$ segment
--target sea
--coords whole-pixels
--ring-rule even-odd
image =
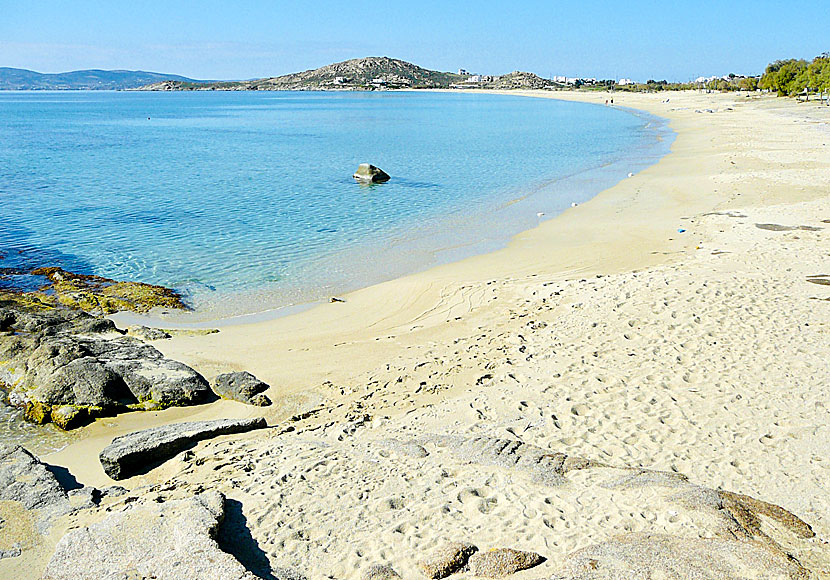
[[[252,315],[275,315],[395,277],[505,246],[512,236],[560,213],[650,165],[668,152],[674,134],[662,119],[625,108],[510,95],[422,92],[40,92],[0,92],[0,272],[24,271],[37,266],[58,266],[73,272],[158,284],[178,290],[194,311],[172,317],[171,323],[214,325]],[[359,163],[378,165],[392,177],[386,184],[362,185],[351,177]],[[0,408],[0,440],[31,436],[31,428],[17,434],[19,418],[9,408]],[[0,285],[37,285],[40,280],[0,275]]]

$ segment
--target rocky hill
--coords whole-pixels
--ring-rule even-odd
[[[387,57],[366,57],[328,65],[317,69],[275,77],[236,82],[223,82],[200,84],[172,80],[152,84],[142,88],[146,90],[309,90],[348,89],[367,90],[385,88],[448,88],[451,84],[464,80],[467,76],[429,70],[404,61]]]
[[[498,77],[492,82],[486,84],[486,88],[499,89],[499,90],[510,89],[541,89],[550,86],[551,82],[536,75],[536,74],[528,72],[514,71],[514,72]]]
[[[25,69],[0,67],[0,90],[117,90],[137,88],[151,83],[155,83],[165,80],[195,84],[202,82],[178,75],[141,71],[115,70],[84,70],[53,74],[41,73]]]

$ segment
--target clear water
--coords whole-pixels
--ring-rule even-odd
[[[671,133],[657,120],[610,107],[501,95],[414,93],[242,93],[32,92],[0,94],[0,268],[58,265],[72,271],[159,284],[181,290],[196,310],[187,320],[212,319],[305,303],[505,244],[512,235],[539,222],[539,211],[550,217],[650,163],[666,151]],[[368,187],[357,184],[350,176],[360,162],[371,162],[393,175],[389,183]]]
[[[161,284],[181,290],[196,309],[183,320],[193,323],[306,303],[502,245],[515,233],[533,226],[652,163],[667,151],[673,136],[661,121],[625,110],[549,100],[477,94],[396,93],[266,93],[0,92],[0,269],[0,284],[41,283],[12,273],[41,265],[56,265],[72,271]],[[65,445],[72,437],[50,426],[40,427],[22,423],[19,410],[0,405],[0,441],[24,443],[37,452]],[[360,162],[371,162],[392,174],[391,182],[366,188],[350,177]]]

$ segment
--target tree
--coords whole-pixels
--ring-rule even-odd
[[[806,84],[809,88],[819,92],[830,90],[830,54],[826,53],[815,58],[806,70]]]
[[[766,70],[759,83],[760,88],[776,91],[780,95],[793,95],[802,91],[808,84],[807,74],[808,64],[805,60],[788,59],[776,61],[767,66]]]

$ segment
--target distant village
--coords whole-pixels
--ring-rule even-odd
[[[630,87],[646,85],[667,85],[679,83],[670,83],[664,80],[660,81],[649,80],[645,82],[636,81],[630,78],[608,79],[598,79],[594,77],[571,77],[563,75],[555,75],[546,79],[552,88],[609,87]],[[760,76],[747,76],[731,74],[722,76],[699,77],[694,80],[684,84],[691,85],[691,88],[712,89],[723,88],[724,83],[739,89],[755,90]],[[477,88],[497,81],[502,77],[472,73],[464,69],[458,69],[458,75],[467,77],[464,81],[450,85],[454,89]]]

